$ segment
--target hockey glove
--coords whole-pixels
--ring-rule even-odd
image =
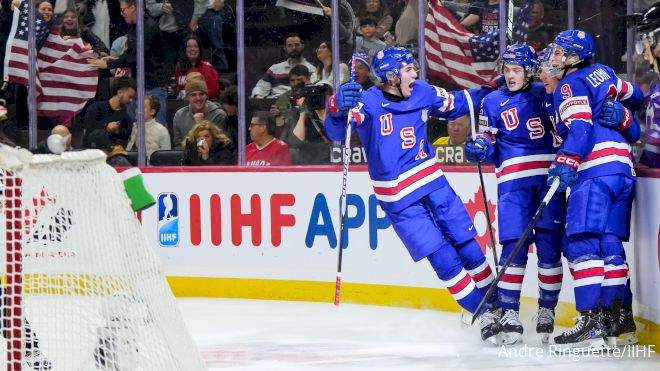
[[[577,170],[581,160],[579,156],[573,156],[561,153],[558,153],[555,159],[549,168],[547,184],[551,185],[555,177],[559,177],[560,184],[557,190],[558,192],[562,192],[577,182],[578,178]]]
[[[631,112],[623,106],[620,102],[611,100],[606,100],[601,108],[599,119],[599,124],[605,127],[623,132],[624,132],[629,128],[632,123],[633,119]]]
[[[504,76],[503,75],[499,75],[498,77],[491,81],[487,83],[482,85],[481,88],[489,92],[496,90],[506,82],[506,80]]]
[[[478,134],[474,140],[470,140],[466,141],[465,148],[464,147],[467,160],[471,162],[480,162],[484,160],[487,156],[488,151],[489,147],[494,141],[490,133],[484,134]]]
[[[328,103],[328,107],[331,113],[335,114],[348,111],[356,106],[361,102],[362,94],[362,87],[359,83],[353,82],[348,82],[339,87],[337,94],[333,95]]]

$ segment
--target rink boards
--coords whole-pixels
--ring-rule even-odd
[[[334,296],[337,256],[339,209],[342,177],[340,167],[237,168],[143,168],[146,185],[158,199],[158,204],[142,213],[141,218],[146,236],[161,258],[176,296],[199,297],[225,297],[332,302]],[[375,200],[366,168],[352,165],[348,182],[348,245],[343,254],[342,279],[342,302],[424,308],[454,311],[460,310],[426,261],[414,264]],[[641,336],[647,343],[660,344],[660,274],[658,233],[660,224],[660,173],[647,171],[639,178],[631,244],[626,247],[632,267],[632,276]],[[447,177],[475,222],[479,243],[487,248],[486,254],[492,261],[483,200],[476,167],[455,166],[444,168]],[[565,263],[564,284],[560,299],[559,322],[568,325],[574,315],[572,286],[569,272]],[[536,255],[530,254],[523,290],[527,309],[535,311],[536,283]],[[496,216],[496,184],[492,168],[484,175],[495,235],[499,221]]]

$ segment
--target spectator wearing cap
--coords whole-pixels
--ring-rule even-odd
[[[311,81],[316,82],[324,79],[334,86],[333,79],[332,52],[331,43],[326,41],[322,41],[316,50],[316,56],[320,63],[316,66],[316,70],[311,76]],[[350,76],[348,66],[344,63],[340,63],[339,68],[340,73],[339,84],[340,85],[348,81]]]
[[[249,127],[252,142],[246,146],[246,166],[266,166],[287,165],[291,165],[291,158],[287,144],[274,136],[275,132],[275,119],[271,113],[266,111],[254,111]]]
[[[208,89],[205,82],[204,76],[197,72],[188,74],[185,90],[189,105],[181,108],[175,114],[173,120],[173,140],[175,149],[183,149],[182,142],[184,138],[196,123],[202,120],[207,120],[226,132],[227,113],[217,104],[208,100]]]
[[[354,65],[354,76],[355,82],[359,83],[365,91],[374,85],[374,78],[371,72],[370,65],[369,61],[370,59],[368,55],[364,53],[355,53],[353,56],[355,62]]]

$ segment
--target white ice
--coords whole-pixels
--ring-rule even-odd
[[[609,352],[583,356],[560,355],[540,343],[540,338],[534,333],[531,321],[532,313],[523,313],[526,347],[503,348],[485,345],[480,339],[477,327],[463,328],[458,314],[424,310],[345,304],[336,307],[330,303],[320,303],[223,299],[177,299],[185,320],[210,370],[262,370],[266,371],[333,370],[466,370],[485,369],[492,370],[531,369],[540,370],[595,369],[599,371],[616,370],[660,370],[660,356],[647,347],[641,349],[636,356],[628,350],[619,353]]]

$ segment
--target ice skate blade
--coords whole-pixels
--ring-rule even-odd
[[[637,337],[635,333],[634,332],[630,333],[620,334],[618,338],[616,338],[616,346],[634,345],[639,343],[637,342],[639,342]]]
[[[501,343],[501,333],[499,333],[483,340],[486,343],[490,345],[497,346],[499,346]]]
[[[508,333],[501,333],[501,344],[504,345],[514,345],[518,343],[522,343],[522,334],[515,332],[510,332]]]
[[[542,344],[546,345],[549,344],[549,340],[550,334],[548,333],[540,333],[539,336],[540,334]]]
[[[576,343],[560,344],[556,344],[557,348],[561,351],[569,351],[573,352],[577,351],[582,352],[598,352],[603,350],[607,348],[606,344],[605,339],[601,338],[593,339],[586,340]]]

